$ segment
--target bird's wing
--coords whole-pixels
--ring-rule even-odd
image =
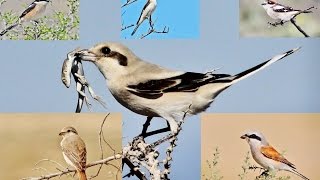
[[[147,1],[147,2],[144,6],[138,19],[137,23],[138,25],[141,18],[143,15],[143,14],[150,3],[150,1]]]
[[[281,13],[290,12],[295,11],[299,11],[297,10],[296,10],[291,7],[287,6],[277,3],[272,7],[273,9],[273,11]]]
[[[62,145],[62,150],[63,152],[77,169],[82,170],[86,167],[86,150],[84,142],[79,138],[80,139],[76,138],[78,139],[74,141],[70,141],[69,143],[64,143],[63,147]]]
[[[35,3],[31,3],[25,11],[23,11],[23,12],[20,16],[19,18],[22,18],[23,17],[35,8],[36,4]]]
[[[159,79],[149,80],[148,81],[133,85],[128,85],[127,88],[130,92],[138,96],[150,99],[156,99],[160,97],[165,93],[172,92],[193,92],[197,91],[200,87],[206,84],[211,83],[220,78],[228,77],[231,75],[225,74],[218,74],[208,73],[204,74],[200,73],[186,72],[186,73],[176,76],[168,78],[163,79]]]
[[[294,164],[293,164],[290,162],[285,158],[271,146],[262,146],[260,150],[262,154],[266,157],[275,161],[281,162],[284,163],[293,168],[295,168]]]

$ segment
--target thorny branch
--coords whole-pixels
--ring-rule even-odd
[[[185,120],[186,116],[189,112],[191,105],[190,105],[188,110],[184,112],[182,119],[178,123],[178,132],[175,134],[170,134],[150,144],[146,143],[144,137],[140,136],[135,137],[132,141],[128,143],[128,145],[123,148],[123,164],[125,164],[129,167],[130,171],[125,177],[135,176],[142,180],[147,179],[145,175],[146,174],[142,172],[142,168],[146,169],[150,176],[148,179],[158,180],[163,179],[169,179],[168,177],[170,170],[172,158],[171,154],[176,146],[177,137],[182,129],[181,127]],[[170,144],[166,151],[166,157],[162,160],[158,160],[160,153],[154,148],[165,142],[169,142]],[[164,165],[161,169],[160,164]]]
[[[100,160],[95,161],[87,164],[86,169],[91,168],[89,167],[99,166],[98,170],[96,174],[90,177],[90,179],[94,178],[98,176],[101,170],[103,165],[109,165],[117,169],[116,178],[117,180],[118,178],[118,173],[121,172],[121,165],[116,166],[110,163],[112,161],[122,159],[122,154],[120,153],[117,154],[115,149],[109,144],[104,135],[103,130],[104,125],[106,121],[110,114],[111,113],[108,113],[103,120],[98,134],[99,134],[99,144],[101,153]],[[60,177],[64,175],[69,175],[72,173],[76,173],[76,169],[72,169],[66,168],[59,163],[53,160],[47,159],[42,159],[35,164],[35,166],[37,166],[43,162],[49,162],[57,166],[56,169],[60,172],[53,173],[47,174],[49,175],[44,175],[37,177],[31,177],[23,178],[20,180],[48,180],[55,177]],[[104,159],[104,152],[103,143],[105,143],[113,152],[113,156],[108,157]],[[42,167],[37,167],[32,170],[42,170],[46,172],[50,172],[48,170]]]

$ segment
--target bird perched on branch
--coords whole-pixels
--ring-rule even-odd
[[[268,171],[269,170],[283,170],[291,172],[299,176],[303,179],[305,180],[309,180],[309,179],[297,171],[295,165],[290,162],[278,152],[270,145],[269,144],[263,134],[259,132],[249,132],[240,137],[248,142],[248,143],[250,147],[253,158],[256,162]]]
[[[78,52],[77,56],[84,61],[90,61],[94,63],[106,79],[109,90],[118,102],[135,113],[147,116],[149,121],[154,117],[161,117],[167,120],[169,126],[173,134],[178,133],[178,126],[177,121],[180,121],[185,115],[187,111],[189,115],[194,115],[206,110],[218,95],[223,91],[232,85],[248,77],[291,54],[298,50],[297,48],[276,56],[271,59],[240,73],[235,75],[223,74],[216,74],[212,72],[204,73],[187,72],[170,70],[142,60],[124,45],[116,43],[100,43],[90,49],[85,49]]]
[[[0,33],[0,36],[2,36],[8,32],[10,30],[14,28],[20,24],[27,21],[36,20],[41,17],[44,13],[46,9],[47,3],[48,5],[49,0],[36,0],[32,2],[27,8],[20,16],[17,23],[14,24],[8,27]]]
[[[149,21],[150,26],[152,26],[152,17],[151,19],[152,14],[156,8],[157,4],[157,1],[155,0],[147,0],[147,1],[141,12],[140,16],[136,24],[136,26],[134,30],[131,35],[133,36],[137,30],[140,25],[144,22],[144,20],[148,19]]]
[[[269,16],[273,19],[277,20],[282,24],[294,18],[298,15],[304,13],[311,13],[313,12],[309,10],[315,7],[311,7],[305,10],[298,10],[291,7],[280,4],[272,0],[267,0],[263,3],[262,4],[263,8],[264,8]]]
[[[63,138],[60,144],[62,149],[62,153],[64,158],[68,165],[69,165],[76,169],[79,179],[80,180],[87,180],[86,173],[85,174],[86,162],[86,147],[84,142],[78,134],[78,133],[75,128],[71,127],[66,127],[64,128],[63,128],[59,134],[59,135],[63,137]]]

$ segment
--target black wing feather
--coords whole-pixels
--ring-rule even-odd
[[[153,80],[148,81],[143,83],[140,83],[136,85],[129,85],[128,88],[129,91],[138,96],[139,96],[150,99],[156,99],[160,97],[165,93],[172,92],[193,92],[197,91],[200,87],[206,84],[214,82],[220,79],[221,78],[228,77],[231,75],[225,74],[220,74],[206,73],[207,74],[188,72],[181,75],[165,79]]]
[[[23,12],[19,18],[22,18],[31,11],[33,10],[36,5],[37,4],[33,3],[29,5],[27,9]]]

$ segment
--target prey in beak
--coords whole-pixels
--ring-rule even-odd
[[[95,62],[97,61],[98,57],[95,53],[92,52],[88,49],[83,49],[81,50],[76,53],[75,52],[75,56],[76,56],[82,60],[82,61],[86,61]]]

